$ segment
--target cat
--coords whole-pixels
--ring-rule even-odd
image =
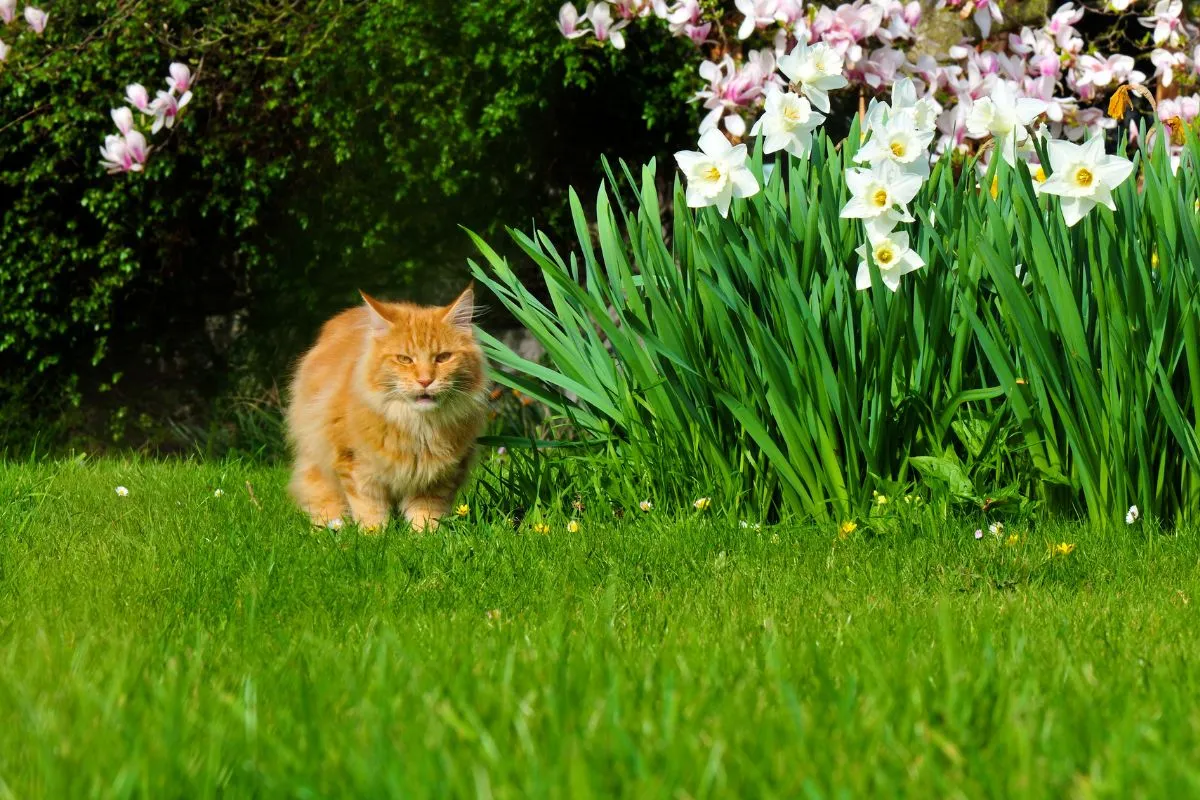
[[[436,528],[468,474],[475,443],[487,420],[485,360],[473,330],[474,301],[472,285],[445,308],[379,301],[361,292],[365,304],[342,312],[324,325],[314,346],[301,358],[292,383],[286,424],[295,459],[289,492],[315,525],[339,527],[346,509],[362,531],[375,532],[386,526],[392,507],[399,505],[410,524],[419,530]]]

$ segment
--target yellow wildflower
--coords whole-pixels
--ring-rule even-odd
[[[1059,555],[1066,556],[1072,553],[1075,549],[1076,545],[1073,543],[1067,543],[1063,542],[1053,546],[1054,554]]]
[[[648,499],[640,502],[639,507],[642,512],[649,512],[652,510],[653,506],[652,502]]]
[[[693,505],[696,510],[703,511],[707,510],[711,504],[711,498],[707,497],[701,497],[694,501]]]
[[[876,496],[876,503],[881,506],[886,504],[889,502],[887,496],[880,494]]]
[[[844,539],[848,538],[858,527],[856,523],[852,521],[844,521],[839,528],[839,538]]]
[[[581,529],[581,524],[576,520],[570,520],[567,525],[567,529],[569,533],[578,533]]]
[[[1006,544],[1010,546],[1014,546],[1018,543],[1020,539],[1019,535],[1014,533],[1009,535],[1006,540]]]
[[[533,525],[533,532],[545,535],[550,533],[550,526],[543,522],[538,522]]]
[[[460,517],[466,517],[470,513],[470,509],[469,505],[464,503],[457,506],[455,510],[456,515]]]

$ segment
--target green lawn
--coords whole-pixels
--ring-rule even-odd
[[[651,512],[618,521],[585,514],[581,533],[569,534],[559,519],[548,536],[459,520],[437,535],[311,532],[284,496],[284,472],[240,466],[106,462],[0,466],[0,797],[406,796],[550,797],[1193,796],[1200,792],[1200,641],[1197,538],[1039,526],[1012,545],[956,526],[871,537],[783,527],[749,530],[717,514]],[[1070,556],[1048,558],[1048,543],[1077,543]]]

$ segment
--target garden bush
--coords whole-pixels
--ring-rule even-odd
[[[483,230],[537,216],[553,223],[550,187],[596,180],[598,156],[619,139],[623,151],[649,157],[688,124],[676,80],[678,42],[649,43],[634,59],[594,59],[553,35],[556,3],[510,0],[446,4],[436,0],[286,3],[268,0],[213,4],[182,0],[166,3],[56,1],[41,37],[18,23],[0,30],[11,50],[0,70],[0,428],[8,445],[51,422],[168,440],[181,425],[204,426],[211,397],[232,391],[270,389],[325,316],[354,301],[356,288],[432,301],[465,277],[463,258],[470,245],[459,224]],[[186,62],[196,74],[194,97],[140,174],[106,175],[97,153],[129,83],[141,82],[155,92],[172,61]],[[630,105],[622,92],[644,84],[645,103]]]

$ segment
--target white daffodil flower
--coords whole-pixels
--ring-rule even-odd
[[[996,147],[1008,164],[1015,165],[1019,148],[1027,145],[1030,135],[1027,127],[1039,115],[1047,110],[1048,105],[1045,101],[1027,97],[1017,97],[1015,85],[1005,81],[997,81],[991,96],[975,100],[967,116],[966,123],[968,135],[978,138],[990,135],[996,139]]]
[[[893,116],[886,125],[872,131],[870,140],[859,150],[855,157],[855,162],[862,163],[880,164],[886,162],[894,163],[906,172],[917,175],[923,179],[928,177],[930,169],[928,149],[934,138],[934,131],[918,131],[906,116]]]
[[[732,197],[744,198],[752,196],[760,190],[759,182],[747,166],[748,153],[745,144],[733,146],[719,130],[712,129],[703,134],[699,141],[700,152],[692,151],[679,151],[674,157],[687,179],[686,199],[689,207],[695,208],[716,205],[722,216],[727,216]]]
[[[846,171],[846,180],[852,196],[840,213],[841,218],[883,219],[893,227],[899,222],[910,222],[914,220],[908,213],[906,207],[920,189],[923,182],[921,176],[903,172],[898,165],[891,161],[885,161],[869,169],[851,168]]]
[[[810,100],[813,107],[824,113],[831,111],[827,92],[848,86],[848,81],[843,75],[843,58],[838,52],[823,42],[810,47],[801,41],[792,51],[778,60],[778,68],[792,82],[799,85],[800,92]]]
[[[1103,137],[1095,137],[1081,146],[1064,140],[1052,140],[1046,145],[1053,173],[1035,188],[1041,193],[1057,195],[1062,198],[1061,204],[1064,218],[1068,226],[1074,226],[1097,204],[1116,210],[1111,192],[1132,174],[1134,164],[1125,158],[1105,154]]]
[[[869,289],[872,285],[872,278],[868,261],[868,251],[875,264],[886,287],[893,292],[897,291],[901,276],[925,266],[925,262],[909,246],[909,237],[906,232],[889,229],[886,224],[878,220],[867,221],[868,242],[855,250],[861,259],[856,278],[856,289],[861,290]],[[887,501],[880,496],[882,503]]]
[[[785,92],[773,87],[768,92],[765,103],[765,112],[755,123],[751,131],[751,136],[764,136],[764,152],[768,154],[782,150],[801,158],[807,157],[811,149],[813,130],[825,120],[825,116],[813,110],[808,100],[792,92]]]

